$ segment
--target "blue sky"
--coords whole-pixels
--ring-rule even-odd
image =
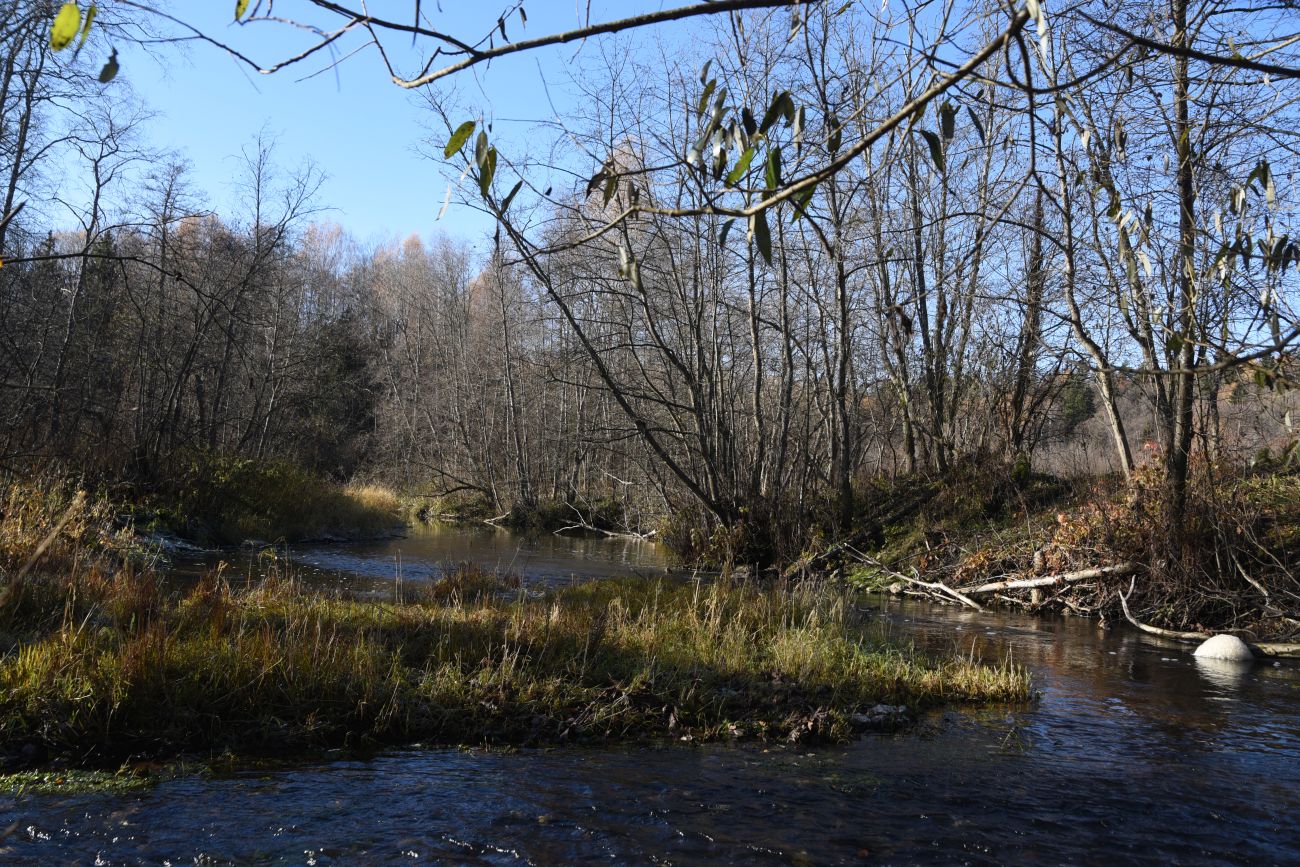
[[[231,209],[235,156],[264,128],[277,139],[277,162],[289,168],[311,159],[328,174],[319,201],[336,209],[322,217],[340,223],[361,240],[372,241],[440,230],[475,241],[483,239],[492,226],[487,218],[454,202],[440,223],[435,221],[447,188],[443,167],[417,150],[428,135],[430,115],[419,97],[393,85],[373,48],[347,59],[335,70],[299,80],[329,64],[323,55],[267,77],[258,74],[215,47],[195,42],[182,49],[160,45],[150,54],[135,46],[122,51],[122,76],[157,115],[147,134],[153,145],[174,150],[192,163],[192,180],[219,212]],[[529,124],[512,121],[549,118],[551,111],[543,78],[559,111],[565,111],[565,66],[573,60],[574,45],[517,55],[457,76],[440,88],[492,117],[513,120],[496,126],[498,137],[522,136]],[[269,23],[232,25],[234,0],[180,3],[176,14],[265,65],[295,53],[294,32]],[[485,35],[508,0],[425,0],[422,7],[436,28],[457,34]],[[572,28],[578,21],[573,0],[543,0],[526,4],[528,27],[521,31],[517,15],[506,25],[512,39]],[[593,20],[607,20],[664,4],[639,2],[592,2]],[[372,11],[405,19],[413,12],[410,0],[375,0]],[[280,16],[300,11],[315,22],[328,21],[302,3],[281,1],[275,8]],[[393,38],[388,42],[408,61],[414,60],[408,40]],[[340,51],[346,53],[358,45],[355,40]]]

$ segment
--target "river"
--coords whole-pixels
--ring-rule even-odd
[[[411,748],[364,760],[347,759],[177,779],[128,795],[0,797],[0,864],[204,864],[515,863],[832,864],[1300,864],[1300,665],[1264,663],[1242,668],[1199,664],[1184,647],[1123,629],[1102,630],[1086,619],[974,612],[874,597],[866,600],[894,636],[939,650],[973,651],[992,661],[1010,656],[1031,669],[1042,697],[1031,706],[937,713],[906,733],[873,735],[849,746],[808,748],[774,744],[641,746],[504,751]],[[558,581],[663,568],[653,545],[615,540],[535,539],[443,528],[383,542],[313,547],[290,555],[310,580],[379,594],[394,591],[399,559],[403,582],[425,580],[444,562],[467,560],[510,567],[530,581]]]

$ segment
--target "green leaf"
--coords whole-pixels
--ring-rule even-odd
[[[767,189],[770,191],[776,190],[781,184],[781,151],[779,146],[775,146],[770,149],[766,163],[765,172],[765,181]]]
[[[928,144],[931,158],[935,165],[941,173],[946,172],[946,168],[942,143],[939,137],[934,133],[920,128],[919,132],[925,139]]]
[[[726,220],[719,235],[719,246],[725,248],[728,236],[735,222],[734,218]]]
[[[770,265],[772,252],[770,231],[764,211],[759,211],[750,217],[750,234],[753,241],[766,262]]]
[[[242,20],[247,11],[249,4],[249,0],[237,0],[235,7],[235,20],[237,21]]]
[[[616,194],[619,186],[619,179],[617,175],[610,175],[606,181],[603,193],[603,203],[606,207]]]
[[[708,81],[703,90],[697,103],[696,112],[698,117],[702,117],[710,99],[717,86],[716,78]]]
[[[486,160],[489,147],[489,141],[485,131],[480,131],[476,139],[475,150],[475,162],[478,167],[482,168]]]
[[[50,45],[55,51],[59,51],[68,46],[77,35],[81,24],[81,12],[77,3],[73,2],[65,2],[57,14],[51,28],[50,39]]]
[[[802,217],[807,216],[806,209],[808,204],[815,193],[816,185],[813,185],[797,194],[792,200],[794,211],[794,215],[792,216],[791,223],[797,222]]]
[[[748,171],[752,162],[755,152],[752,146],[745,149],[738,160],[735,166],[725,179],[726,186],[731,187],[735,187]]]
[[[489,147],[480,166],[480,175],[479,182],[481,193],[485,199],[488,196],[495,171],[497,163],[497,150],[493,147]]]
[[[88,38],[92,24],[97,14],[97,5],[91,5],[86,14],[84,23],[81,30],[81,34],[78,46],[78,50],[83,47]]]
[[[523,183],[521,178],[512,188],[501,204],[500,211],[503,215],[507,211],[511,203],[521,188]]]
[[[968,106],[967,111],[970,118],[971,119],[982,144],[987,143],[984,127],[974,109]]]
[[[828,119],[828,124],[831,130],[828,139],[828,146],[831,154],[835,154],[840,149],[842,142],[843,127],[835,114],[831,114]]]
[[[444,149],[444,157],[449,158],[460,151],[476,127],[476,122],[471,120],[463,123],[454,131]]]
[[[773,99],[767,110],[759,127],[759,131],[765,134],[777,120],[787,113],[787,103],[789,115],[793,117],[793,101],[788,91],[783,91],[774,95]]]
[[[98,79],[100,83],[107,83],[113,80],[119,71],[119,65],[115,48],[111,53],[110,57],[101,70]]]

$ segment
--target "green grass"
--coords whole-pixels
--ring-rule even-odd
[[[145,773],[136,773],[129,770],[121,770],[117,772],[73,769],[31,770],[0,775],[0,790],[6,790],[17,796],[30,795],[121,794],[138,791],[150,787],[158,781],[158,777]]]
[[[394,605],[313,595],[285,582],[239,592],[212,578],[181,599],[167,599],[152,577],[121,574],[9,594],[23,604],[0,608],[0,628],[19,637],[0,663],[0,743],[11,751],[31,743],[52,757],[99,765],[132,756],[232,753],[252,755],[416,742],[471,745],[547,743],[665,736],[704,739],[744,736],[845,740],[853,735],[852,714],[879,703],[904,704],[916,710],[952,702],[1023,701],[1030,696],[1027,674],[1009,665],[989,666],[962,659],[936,659],[874,639],[843,599],[808,589],[730,584],[688,585],[643,579],[593,582],[535,598],[507,588],[485,593],[481,576],[461,583],[476,588]]]

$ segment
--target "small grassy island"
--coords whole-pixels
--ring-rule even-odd
[[[659,577],[591,581],[537,594],[500,575],[465,565],[395,602],[315,593],[281,576],[238,589],[218,570],[184,591],[169,589],[164,574],[134,563],[107,506],[76,495],[33,497],[30,488],[13,487],[4,516],[9,574],[0,595],[0,743],[11,768],[60,764],[89,767],[184,756],[302,754],[332,748],[360,749],[415,742],[468,745],[521,745],[657,737],[699,740],[754,737],[788,740],[845,740],[864,727],[898,722],[871,714],[879,703],[915,711],[949,702],[1024,701],[1031,695],[1027,674],[1013,666],[932,657],[890,643],[874,633],[845,595],[805,583],[724,579],[702,584]]]
[[[400,604],[330,598],[280,582],[238,592],[215,576],[180,598],[167,598],[153,575],[86,576],[76,582],[39,579],[10,594],[4,611],[6,628],[44,611],[46,627],[19,638],[0,666],[0,737],[11,751],[34,747],[38,756],[90,763],[229,751],[252,754],[425,741],[446,744],[541,744],[577,740],[664,736],[705,739],[753,736],[786,739],[844,740],[855,732],[854,716],[881,703],[919,709],[947,702],[1027,700],[1028,676],[1012,666],[990,666],[962,659],[937,660],[869,638],[846,601],[799,589],[720,582],[703,586],[644,579],[596,581],[536,597],[506,590],[488,576],[470,571],[444,578],[449,594],[426,593]]]

